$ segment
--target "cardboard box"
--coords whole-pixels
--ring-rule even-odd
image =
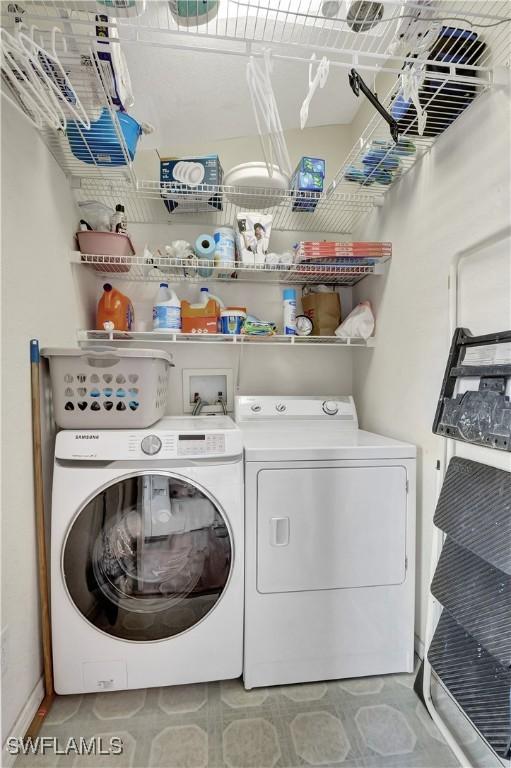
[[[222,184],[223,178],[223,170],[218,155],[206,155],[208,156],[177,158],[160,158],[160,173],[161,195],[167,208],[170,213],[179,209],[179,213],[197,210],[197,201],[203,201],[205,210],[209,207],[218,210],[222,210],[222,196],[220,192],[216,193],[212,190],[203,190],[203,185],[218,186]],[[172,189],[166,192],[164,187],[172,183]]]

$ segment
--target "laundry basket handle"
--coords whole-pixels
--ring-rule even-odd
[[[102,366],[106,367],[116,365],[121,361],[121,357],[118,353],[118,350],[114,347],[105,347],[107,348],[97,349],[92,348],[84,350],[84,354],[80,357],[88,362],[89,365],[94,365],[93,360],[101,359]]]

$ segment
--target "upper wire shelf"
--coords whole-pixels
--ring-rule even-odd
[[[43,139],[68,178],[88,178],[98,181],[110,181],[135,185],[136,179],[131,158],[119,120],[119,113],[114,109],[108,90],[106,71],[96,52],[92,49],[76,51],[63,59],[63,63],[72,76],[74,86],[91,117],[92,131],[87,131],[76,121],[69,123],[65,132],[46,129],[43,134]]]
[[[116,18],[112,7],[117,3],[88,0],[28,0],[21,4],[29,17],[37,21],[61,19],[64,15],[72,22],[75,35],[88,39],[94,34],[90,21],[98,13],[111,13],[111,24],[117,27],[121,41],[139,44],[188,46],[235,53],[257,52],[259,47],[269,47],[298,56],[305,51],[327,54],[341,65],[351,65],[363,69],[378,69],[384,65],[392,71],[398,72],[404,62],[413,60],[413,52],[404,44],[399,47],[408,19],[420,19],[436,25],[479,27],[484,33],[489,44],[477,68],[485,71],[509,61],[508,25],[498,23],[509,17],[509,4],[500,0],[408,0],[384,0],[378,3],[351,3],[341,0],[337,3],[325,3],[320,0],[221,0],[205,13],[201,3],[170,3],[166,0],[137,0],[130,3],[123,2]],[[174,10],[179,5],[182,11]]]
[[[131,119],[118,112],[113,102],[117,87],[113,79],[111,67],[105,56],[101,54],[95,35],[84,39],[74,35],[74,29],[66,20],[63,8],[70,3],[61,3],[57,14],[34,22],[21,4],[0,3],[2,14],[2,25],[16,40],[19,32],[32,38],[40,47],[39,59],[46,67],[51,79],[60,93],[60,101],[65,119],[62,125],[57,129],[45,123],[41,129],[42,138],[68,178],[76,177],[136,184],[132,161],[134,152],[130,152],[122,126]],[[50,59],[45,58],[51,51],[56,55],[66,79],[62,78]],[[21,110],[27,112],[24,102],[9,88],[10,99],[15,100]],[[84,120],[75,119],[77,102],[88,120],[87,127]],[[39,11],[37,2],[26,5]],[[1,87],[8,87],[4,78]],[[58,50],[53,49],[57,40]]]
[[[398,118],[399,138],[397,144],[391,139],[387,122],[376,112],[369,121],[330,185],[326,193],[368,193],[384,195],[386,191],[403,177],[433,146],[436,141],[470,106],[477,96],[489,87],[470,83],[463,89],[457,89],[450,83],[426,78],[420,90],[420,99],[427,116],[425,132],[420,136],[418,129],[418,119],[415,107],[403,106],[400,90],[395,84],[382,102],[388,113]]]
[[[192,259],[178,259],[159,255],[149,260],[144,256],[106,256],[81,253],[79,257],[81,263],[90,265],[103,277],[107,274],[115,274],[116,280],[152,282],[190,282],[203,283],[209,280],[287,284],[323,284],[343,286],[353,286],[368,275],[381,275],[385,273],[385,264],[391,257],[384,257],[376,259],[351,259],[349,264],[321,264],[297,263],[291,265],[277,264],[250,264],[236,262],[228,266],[217,266],[208,260]]]
[[[347,189],[332,193],[300,192],[298,199],[292,190],[277,191],[273,189],[255,187],[250,189],[223,185],[198,185],[192,189],[185,190],[180,184],[161,185],[158,181],[143,180],[134,184],[86,178],[79,180],[79,187],[74,191],[79,201],[98,199],[113,209],[121,198],[125,204],[128,221],[135,223],[151,223],[200,224],[206,227],[233,226],[238,211],[256,210],[272,215],[272,230],[278,231],[350,234],[359,222],[374,206],[382,202],[381,192],[370,189]],[[170,213],[164,204],[170,200],[175,209]]]
[[[350,234],[375,205],[382,204],[385,191],[403,177],[483,91],[492,87],[494,68],[509,64],[511,45],[510,4],[499,0],[385,0],[381,3],[324,3],[319,0],[220,0],[206,20],[198,14],[178,21],[167,0],[72,0],[28,0],[20,4],[1,3],[2,22],[12,25],[19,14],[25,24],[35,23],[44,37],[58,24],[69,42],[64,62],[79,96],[92,118],[104,117],[105,125],[98,139],[116,147],[119,163],[102,163],[84,130],[77,125],[75,132],[82,151],[73,153],[67,133],[48,129],[43,133],[46,143],[71,181],[78,200],[98,199],[113,208],[122,198],[130,222],[192,224],[206,227],[233,224],[237,211],[255,208],[273,214],[273,230],[341,234]],[[212,190],[202,186],[180,197],[172,214],[165,209],[159,180],[138,180],[112,98],[108,72],[97,53],[97,13],[108,14],[108,21],[100,23],[116,32],[108,38],[112,45],[152,45],[208,52],[258,55],[269,46],[276,58],[308,63],[311,51],[329,55],[331,65],[384,72],[393,82],[382,104],[398,122],[400,139],[397,148],[390,142],[387,123],[375,112],[325,193],[300,193],[303,207],[296,206],[292,191],[247,190],[219,187],[213,193],[221,198],[222,206],[211,206],[207,199]],[[447,57],[431,58],[431,46],[423,52],[416,36],[414,50],[406,24],[424,24],[438,32],[446,26],[478,31],[465,48],[462,65]],[[415,107],[403,103],[398,76],[407,61],[424,67],[425,76],[419,94],[422,107],[429,113],[425,133],[419,136]],[[334,7],[335,15],[327,18],[322,11],[327,6]],[[348,20],[349,10],[357,7],[359,15]],[[169,199],[172,189],[162,190]],[[113,12],[116,3],[124,9]]]

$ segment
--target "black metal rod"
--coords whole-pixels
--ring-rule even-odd
[[[361,91],[385,120],[389,124],[391,136],[396,144],[399,139],[399,129],[397,121],[389,114],[376,95],[368,87],[358,72],[354,69],[352,69],[349,74],[349,82],[354,94],[358,97]]]

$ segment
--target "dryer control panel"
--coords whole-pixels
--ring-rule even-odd
[[[237,396],[235,403],[235,416],[237,422],[248,422],[265,421],[304,420],[325,421],[340,420],[348,423],[356,428],[358,424],[356,409],[353,398],[348,396]]]

